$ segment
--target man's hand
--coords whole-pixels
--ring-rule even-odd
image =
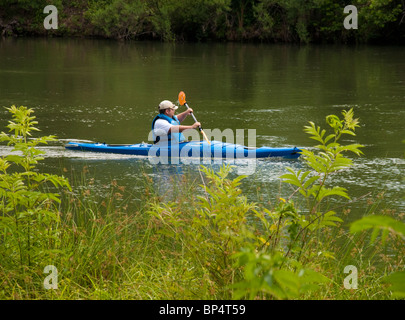
[[[195,122],[192,126],[193,129],[195,129],[201,126],[200,122]]]

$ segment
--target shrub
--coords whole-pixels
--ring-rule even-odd
[[[0,140],[13,148],[11,152],[18,152],[0,158],[0,206],[1,210],[0,225],[0,254],[3,267],[15,272],[20,278],[24,278],[26,270],[42,273],[42,269],[51,262],[58,249],[60,226],[60,215],[58,209],[60,198],[58,193],[49,192],[49,188],[66,188],[70,191],[70,185],[64,177],[45,173],[41,173],[36,170],[37,163],[42,159],[43,152],[37,149],[37,145],[56,140],[54,136],[46,136],[38,138],[30,138],[32,131],[40,131],[35,127],[37,123],[32,115],[33,110],[22,106],[18,108],[13,105],[11,108],[7,108],[12,115],[12,119],[7,126],[13,134],[0,133]]]

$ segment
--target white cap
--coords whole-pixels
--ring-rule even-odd
[[[171,101],[167,100],[163,100],[159,105],[159,110],[163,110],[166,109],[171,108],[175,110],[178,109],[178,106],[174,105]]]

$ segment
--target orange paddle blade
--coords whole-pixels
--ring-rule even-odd
[[[186,102],[185,93],[182,91],[181,91],[178,96],[178,100],[180,104],[180,105],[184,105]]]

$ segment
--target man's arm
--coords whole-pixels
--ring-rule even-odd
[[[183,122],[183,121],[187,116],[193,112],[194,111],[190,108],[185,111],[177,115],[178,120],[181,122]]]
[[[176,133],[181,132],[188,129],[194,129],[198,128],[201,124],[198,122],[197,122],[192,125],[188,126],[182,125],[172,125],[168,131],[168,133],[172,133],[172,132]]]

